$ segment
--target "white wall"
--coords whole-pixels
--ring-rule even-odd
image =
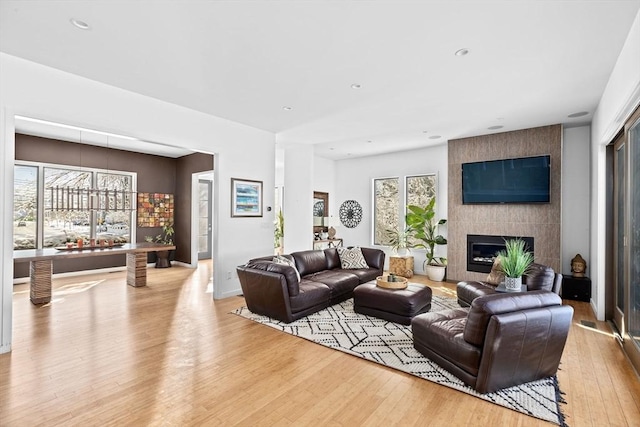
[[[319,157],[314,157],[313,186],[314,191],[326,192],[329,193],[329,206],[331,214],[337,214],[337,208],[334,202],[335,170],[335,161]]]
[[[590,262],[587,258],[590,253],[590,155],[590,126],[574,127],[563,130],[562,177],[562,218],[561,223],[562,235],[561,239],[562,245],[561,258],[562,274],[571,274],[570,260],[579,252],[586,260],[590,268]]]
[[[606,146],[621,128],[634,109],[640,102],[640,11],[639,11],[607,84],[606,88],[595,112],[592,123],[591,148],[591,166],[592,170],[591,183],[592,198],[591,203],[591,271],[590,276],[592,280],[592,305],[598,320],[605,320],[605,263],[606,215]]]
[[[335,167],[335,185],[336,203],[334,203],[336,215],[338,207],[346,200],[356,200],[363,207],[363,219],[357,227],[350,229],[341,225],[337,230],[337,237],[343,237],[345,246],[365,246],[374,247],[372,243],[372,225],[373,221],[372,196],[372,182],[373,178],[394,177],[399,177],[401,182],[400,195],[401,216],[404,216],[404,176],[436,173],[438,185],[437,204],[437,218],[447,218],[448,160],[448,152],[446,143],[434,147],[375,156],[337,161]],[[411,250],[416,262],[414,269],[417,274],[423,274],[424,250]],[[390,249],[386,247],[378,247],[387,253],[385,262],[388,267],[388,258],[391,253]],[[446,256],[446,246],[437,248],[437,253],[442,256]],[[446,226],[439,229],[446,237]]]
[[[337,218],[339,205],[338,207],[335,189],[335,161],[319,157],[314,157],[314,162],[313,191],[325,192],[329,194],[329,211],[326,216]]]
[[[93,81],[4,54],[0,54],[0,161],[1,167],[0,178],[2,221],[0,227],[0,255],[2,259],[2,289],[0,310],[0,353],[11,349],[12,307],[12,210],[14,147],[14,115],[21,115],[131,136],[146,140],[193,149],[215,154],[214,177],[214,233],[217,238],[214,242],[214,296],[218,298],[239,294],[241,289],[234,268],[251,257],[273,252],[273,228],[274,212],[265,212],[263,218],[230,218],[230,177],[263,181],[265,206],[272,205],[274,194],[274,154],[275,138],[273,134]]]
[[[313,188],[314,164],[313,145],[298,144],[285,147],[284,179],[284,252],[288,253],[312,249],[313,233]]]

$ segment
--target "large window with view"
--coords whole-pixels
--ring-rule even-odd
[[[14,212],[13,216],[14,224],[13,228],[14,242],[14,249],[35,249],[37,245],[36,237],[37,239],[38,224],[37,220],[38,214],[38,167],[23,165],[17,165],[14,171]]]
[[[86,241],[93,239],[111,240],[115,243],[126,243],[132,241],[135,221],[135,173],[107,171],[105,170],[30,163],[17,163],[15,167],[14,206],[14,250],[63,246],[67,242],[75,242],[79,239]]]

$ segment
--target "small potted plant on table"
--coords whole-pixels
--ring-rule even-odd
[[[144,238],[148,242],[153,242],[163,244],[172,245],[174,244],[173,240],[174,230],[172,222],[167,222],[162,228],[162,233],[157,235],[156,237],[148,236]],[[167,268],[171,267],[171,259],[175,252],[174,250],[160,250],[156,252],[156,268]]]
[[[505,241],[505,250],[499,252],[498,256],[500,260],[500,267],[505,275],[505,289],[510,292],[520,292],[522,284],[522,276],[527,274],[534,259],[532,253],[526,250],[526,243],[520,239],[510,239]]]

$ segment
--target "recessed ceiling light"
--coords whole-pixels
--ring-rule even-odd
[[[495,130],[503,128],[505,126],[499,125],[496,125],[488,127],[489,130]]]
[[[283,110],[287,111],[291,111],[292,109],[293,108],[289,106],[285,106],[284,105]]]
[[[365,142],[369,143],[372,143],[372,140],[368,140]]]
[[[90,26],[85,22],[84,21],[73,18],[71,18],[70,21],[74,26],[78,28],[83,30],[87,30],[90,29]]]
[[[465,48],[461,48],[455,52],[455,56],[467,56],[465,55],[469,54],[469,49]]]
[[[329,150],[332,151],[336,149],[334,147],[330,147]]]
[[[432,135],[434,136],[430,136],[429,139],[438,139],[442,137],[439,135]]]
[[[421,132],[425,134],[429,132],[427,130],[423,130],[423,131]]]
[[[588,112],[584,111],[580,112],[573,113],[568,115],[569,118],[575,118],[585,116],[589,114]]]
[[[354,89],[360,89],[361,87],[361,85],[359,84],[353,83],[355,84],[351,84],[351,88]]]

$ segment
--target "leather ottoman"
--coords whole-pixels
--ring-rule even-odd
[[[393,322],[406,325],[410,325],[413,317],[429,311],[431,307],[432,291],[430,287],[413,284],[409,284],[406,289],[393,290],[379,287],[373,282],[369,282],[358,286],[353,290],[354,300],[354,311],[358,313],[373,316]]]

